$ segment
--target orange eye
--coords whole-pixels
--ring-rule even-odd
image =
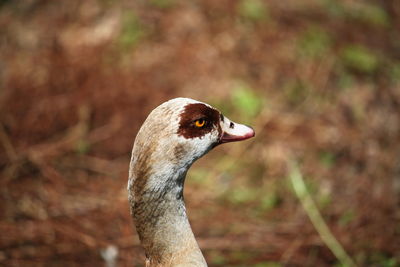
[[[204,119],[200,119],[195,121],[195,126],[199,128],[203,127],[205,124],[205,120]]]

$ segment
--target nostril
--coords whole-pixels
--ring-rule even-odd
[[[230,122],[230,126],[229,126],[232,130],[234,127],[234,123],[232,122]]]

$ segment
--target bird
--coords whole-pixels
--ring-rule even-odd
[[[215,108],[205,103],[193,99],[180,97],[172,99],[163,103],[151,111],[139,130],[134,141],[129,169],[128,190],[128,197],[130,208],[130,212],[146,257],[146,267],[174,267],[185,266],[193,267],[208,266],[192,231],[186,212],[183,194],[183,190],[186,174],[193,163],[212,149],[220,144],[248,139],[255,136],[255,132],[251,127],[231,121]]]

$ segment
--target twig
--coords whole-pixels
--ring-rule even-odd
[[[9,158],[10,162],[14,162],[18,157],[18,156],[6,132],[2,123],[0,123],[0,140],[4,148],[6,153]]]
[[[306,187],[302,175],[299,170],[296,164],[292,163],[290,166],[289,180],[290,179],[293,186],[295,192],[302,205],[313,225],[317,231],[322,240],[326,245],[332,252],[343,266],[356,266],[355,262],[352,259],[347,253],[332,233],[328,227],[317,207]]]
[[[9,160],[9,166],[5,168],[3,172],[2,173],[2,177],[7,177],[0,182],[2,184],[6,184],[10,180],[14,178],[21,163],[19,159],[19,156],[16,151],[9,137],[4,128],[3,124],[0,121],[0,141],[3,146],[7,156]]]

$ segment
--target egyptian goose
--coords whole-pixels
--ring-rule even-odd
[[[183,188],[186,174],[192,163],[217,145],[228,142],[244,140],[253,137],[255,134],[252,128],[231,121],[210,105],[189,98],[175,98],[160,105],[151,112],[141,127],[136,137],[133,148],[129,171],[128,195],[131,212],[139,238],[146,254],[146,266],[208,266],[200,250],[190,226],[186,213],[183,195]]]

